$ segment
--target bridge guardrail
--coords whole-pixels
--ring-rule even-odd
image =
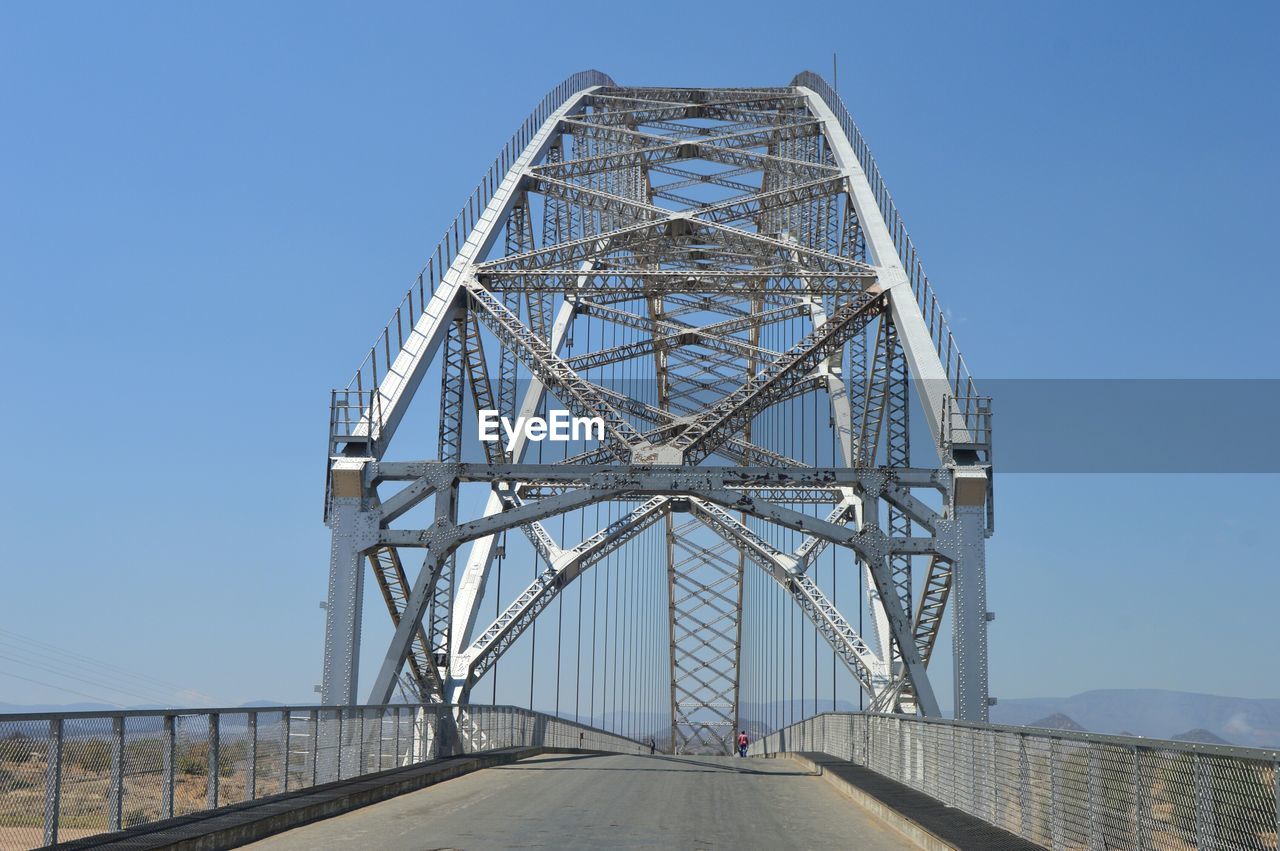
[[[790,751],[819,751],[863,766],[1042,846],[1054,849],[1249,849],[1276,850],[1280,804],[1280,751],[866,713],[829,713],[810,718],[766,736],[751,746],[753,756]]]
[[[385,705],[344,707],[288,706],[20,714],[0,714],[0,849],[26,849],[115,830],[396,767],[426,763],[444,756],[516,747],[573,747],[612,752],[647,752],[647,746],[615,734],[518,707]]]

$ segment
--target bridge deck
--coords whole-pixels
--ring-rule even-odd
[[[853,847],[871,851],[916,847],[792,760],[737,760],[729,758],[656,756],[548,755],[478,772],[269,838],[248,847],[272,851],[344,847],[395,849],[529,847],[759,847],[780,848]]]

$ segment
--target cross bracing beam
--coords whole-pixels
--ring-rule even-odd
[[[738,431],[765,407],[772,403],[774,394],[810,372],[863,326],[879,306],[879,297],[874,292],[866,297],[850,301],[841,307],[822,328],[801,340],[777,362],[759,373],[696,420],[670,443],[687,458],[696,462],[710,455],[727,436]]]
[[[707,526],[746,553],[751,561],[763,569],[796,600],[808,619],[820,630],[824,638],[863,687],[872,693],[882,685],[878,680],[880,662],[878,658],[813,580],[797,570],[796,561],[771,546],[717,505],[695,499],[695,512]]]
[[[672,213],[660,209],[662,220],[641,222],[589,237],[476,265],[476,275],[483,281],[509,271],[508,279],[537,275],[540,268],[548,271],[543,277],[563,275],[568,265],[592,259],[596,270],[617,273],[647,272],[655,279],[666,277],[662,269],[635,262],[634,256],[645,253],[660,262],[685,265],[670,271],[684,271],[692,277],[703,271],[711,278],[741,276],[741,280],[803,276],[836,281],[854,279],[869,283],[876,278],[876,270],[859,261],[722,223],[702,220],[695,210]],[[628,205],[644,209],[647,205],[622,199]]]
[[[696,204],[690,212],[700,222],[711,224],[728,224],[754,218],[766,212],[777,211],[807,203],[837,192],[843,180],[839,175],[828,174],[818,179],[743,196],[716,203]],[[638,222],[667,218],[671,213],[655,205],[595,188],[541,174],[530,176],[529,190],[587,209]]]
[[[710,89],[695,87],[657,86],[635,87],[614,85],[609,87],[606,92],[620,97],[634,96],[658,102],[665,101],[673,101],[683,103],[702,103],[720,100],[742,101],[758,97],[762,99],[794,94],[794,88],[786,86],[762,87],[746,87],[730,89]]]
[[[566,118],[563,122],[565,127],[595,139],[642,149],[664,148],[679,144],[689,153],[696,153],[698,158],[726,165],[759,169],[771,165],[787,173],[814,178],[829,175],[832,170],[826,166],[758,152],[751,149],[767,146],[774,142],[813,137],[822,131],[821,122],[814,120],[790,122],[765,128],[734,129],[730,132],[716,133],[690,127],[688,137],[655,134],[609,125],[603,125],[580,119]]]
[[[480,280],[492,290],[525,292],[530,291],[580,293],[594,297],[602,293],[616,294],[635,293],[633,297],[693,293],[747,295],[757,293],[842,295],[864,291],[874,279],[873,275],[861,273],[828,273],[800,279],[796,274],[782,271],[722,270],[630,269],[624,267],[595,269],[581,281],[566,281],[565,276],[573,274],[568,270],[550,269],[527,272],[495,272],[483,274]]]
[[[396,548],[383,546],[368,552],[368,558],[393,624],[398,625],[409,594],[409,583]],[[420,628],[413,633],[411,652],[406,662],[419,694],[429,700],[442,701],[445,693],[445,685],[430,650],[430,643],[424,630]]]
[[[670,473],[665,476],[641,476],[637,481],[624,483],[613,481],[603,487],[585,488],[551,497],[488,518],[464,523],[440,522],[429,530],[385,530],[377,536],[378,545],[417,547],[431,550],[430,565],[438,575],[438,564],[462,543],[490,535],[559,513],[609,498],[633,498],[642,494],[661,493],[666,494],[691,493],[708,502],[715,503],[795,529],[811,531],[835,543],[851,547],[870,565],[879,586],[891,575],[880,562],[894,552],[930,553],[939,551],[943,544],[935,539],[894,539],[874,529],[853,530],[744,494],[721,489],[699,489],[696,485],[709,482],[688,479],[688,474]],[[899,641],[907,626],[901,607],[894,605],[896,595],[885,604],[892,626]],[[919,654],[913,642],[904,654],[909,678],[916,683],[922,671]],[[408,616],[418,609],[429,589],[416,587],[403,609]],[[764,552],[774,559],[781,559],[782,554],[765,545],[752,543],[754,553]],[[932,696],[927,687],[920,700],[927,712]],[[753,538],[746,532],[738,543]],[[724,515],[718,515],[722,528]],[[404,664],[402,657],[395,664]]]
[[[641,330],[652,336],[641,343],[651,347],[698,344],[712,348],[722,348],[732,354],[761,355],[775,359],[779,353],[752,344],[747,341],[729,335],[802,315],[800,305],[786,305],[749,316],[696,326],[667,317],[656,319],[586,300],[578,300],[579,311],[612,322]],[[607,354],[612,350],[604,350],[581,356],[573,360],[588,363]]]
[[[732,189],[738,192],[747,193],[755,191],[755,187],[743,182],[732,180],[733,177],[751,173],[755,170],[741,167],[714,174],[704,174],[666,164],[650,165],[650,171],[684,179],[675,182],[664,184],[659,188],[672,191],[678,189],[706,184],[712,184]]]
[[[530,168],[529,174],[567,181],[581,179],[633,166],[643,166],[662,173],[673,173],[702,182],[717,183],[728,175],[706,175],[672,166],[673,161],[698,159],[732,166],[735,173],[742,174],[761,170],[767,164],[803,180],[838,175],[838,170],[830,167],[751,151],[735,149],[725,154],[724,143],[737,142],[753,148],[759,143],[789,138],[800,132],[811,135],[821,127],[817,121],[809,120],[764,130],[757,128],[704,128],[665,124],[684,132],[685,138],[675,138],[636,131],[618,131],[612,128],[606,132],[604,141],[630,145],[626,148],[563,160],[548,161]],[[581,122],[569,122],[581,130],[592,126]],[[737,183],[741,191],[753,189],[749,184]],[[736,162],[721,162],[731,156]]]
[[[372,461],[362,468],[362,480],[367,484],[392,481],[415,482],[420,480],[500,483],[526,481],[556,482],[586,487],[632,490],[751,486],[804,487],[860,487],[877,492],[889,480],[909,489],[930,489],[944,493],[952,487],[952,477],[947,469],[918,467],[896,468],[869,466],[843,467],[794,466],[783,469],[772,466],[667,465],[630,463],[579,465],[525,463],[499,464],[463,462],[420,461]]]
[[[708,312],[718,315],[740,318],[752,315],[751,311],[735,304],[726,303],[725,296],[707,295],[693,296],[678,294],[663,297],[664,313],[665,318],[672,319],[689,313]]]
[[[477,314],[500,340],[511,348],[547,389],[567,404],[576,416],[603,418],[608,443],[619,459],[629,460],[633,450],[646,440],[631,427],[629,422],[595,391],[594,386],[580,377],[573,368],[551,351],[550,347],[524,325],[493,295],[478,287],[471,287],[472,300],[478,308]]]
[[[654,497],[620,520],[601,530],[572,549],[563,551],[559,557],[548,562],[546,567],[535,579],[480,636],[459,660],[463,666],[456,675],[472,685],[489,670],[555,596],[602,558],[620,547],[660,519],[666,509],[667,497]]]
[[[448,699],[466,701],[481,677],[495,677],[497,658],[527,635],[551,601],[592,563],[590,554],[563,549],[542,524],[605,504],[657,505],[651,523],[665,523],[673,735],[690,746],[722,746],[740,718],[745,561],[784,577],[787,598],[828,642],[875,706],[937,711],[925,670],[947,602],[962,601],[964,636],[983,612],[981,526],[974,518],[986,473],[959,464],[990,445],[969,435],[965,413],[946,434],[934,410],[924,406],[941,451],[939,470],[907,467],[903,391],[934,363],[949,382],[951,354],[934,339],[935,320],[921,315],[913,253],[898,257],[903,231],[858,141],[851,144],[827,94],[810,86],[766,90],[620,89],[606,86],[569,94],[562,109],[520,140],[538,147],[491,182],[509,193],[500,210],[479,209],[447,252],[448,314],[433,317],[440,345],[423,354],[442,367],[441,426],[451,434],[441,461],[399,462],[385,457],[396,424],[382,410],[391,396],[378,392],[366,402],[371,441],[354,434],[330,467],[336,563],[407,547],[424,550],[423,568],[394,594],[400,619],[373,691],[385,691],[414,653],[414,630],[426,630]],[[551,464],[525,465],[522,448],[485,442],[475,459],[456,457],[470,408],[531,416],[554,404],[606,421],[605,440],[585,440],[553,453]],[[816,563],[833,546],[851,549],[874,590],[879,650],[862,640],[826,589]],[[514,600],[497,599],[493,622],[473,636],[490,563],[497,536],[517,528],[531,539],[538,569]],[[985,647],[957,641],[956,653],[982,654],[982,670],[957,685],[964,712],[985,711]],[[785,544],[766,554],[744,533],[747,518],[781,532]],[[482,515],[460,508],[459,488],[479,484],[489,491]],[[929,576],[920,590],[910,584],[910,557],[931,555]],[[897,334],[901,351],[866,343],[868,325],[879,317],[880,335]],[[608,525],[583,540],[616,541],[616,553],[635,545],[635,534],[610,534]],[[411,519],[430,499],[435,520],[425,527]],[[462,545],[471,544],[457,578],[448,567]],[[718,513],[734,523],[710,529],[701,516]],[[327,658],[326,684],[348,663]],[[942,410],[970,410],[944,394]],[[927,502],[911,492],[921,487],[941,493]],[[531,387],[516,406],[518,381]],[[696,525],[672,522],[686,511]],[[450,329],[459,344],[444,352]]]
[[[665,138],[677,137],[683,139],[689,138],[693,136],[712,136],[758,129],[759,125],[755,122],[721,124],[706,126],[683,124],[677,122],[659,121],[646,123],[642,126],[650,131],[657,130],[667,132],[659,134]]]
[[[518,254],[503,257],[476,264],[475,273],[482,278],[489,274],[504,271],[522,271],[527,275],[540,268],[553,268],[564,270],[591,259],[597,254],[614,253],[634,245],[643,245],[642,239],[655,240],[663,238],[671,227],[666,221],[632,224],[588,236],[573,235],[561,242]]]
[[[942,618],[951,589],[952,567],[947,559],[935,555],[930,561],[923,592],[921,596],[914,620],[914,634],[916,643],[923,661],[928,665],[940,629]]]
[[[797,468],[805,465],[798,460],[753,443],[743,437],[733,437],[717,449],[717,453],[726,456],[744,466],[770,465]],[[666,410],[629,397],[619,392],[605,389],[604,391],[619,409],[656,424],[669,428],[684,427],[679,418],[696,412],[694,407],[683,408],[677,403],[669,402]],[[808,388],[801,381],[792,388],[798,393],[807,392]]]

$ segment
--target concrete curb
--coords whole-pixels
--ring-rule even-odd
[[[897,831],[918,847],[927,851],[963,851],[959,847],[944,840],[906,816],[832,772],[825,771],[823,766],[804,754],[792,752],[777,752],[765,758],[788,758],[803,765],[816,775],[821,777],[847,797],[869,812],[887,826]]]
[[[228,806],[197,814],[154,822],[128,830],[89,837],[52,846],[58,849],[112,849],[134,851],[163,848],[203,851],[232,848],[319,820],[332,817],[476,771],[548,753],[586,754],[596,751],[554,747],[530,747],[448,758],[426,764],[388,770],[358,778],[335,782]]]

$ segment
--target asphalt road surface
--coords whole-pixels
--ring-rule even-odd
[[[902,836],[876,820],[828,784],[790,760],[660,756],[548,755],[487,769],[269,838],[248,847],[270,851],[337,848],[396,849],[573,848],[637,847],[666,848],[854,848],[867,851],[914,848]]]

